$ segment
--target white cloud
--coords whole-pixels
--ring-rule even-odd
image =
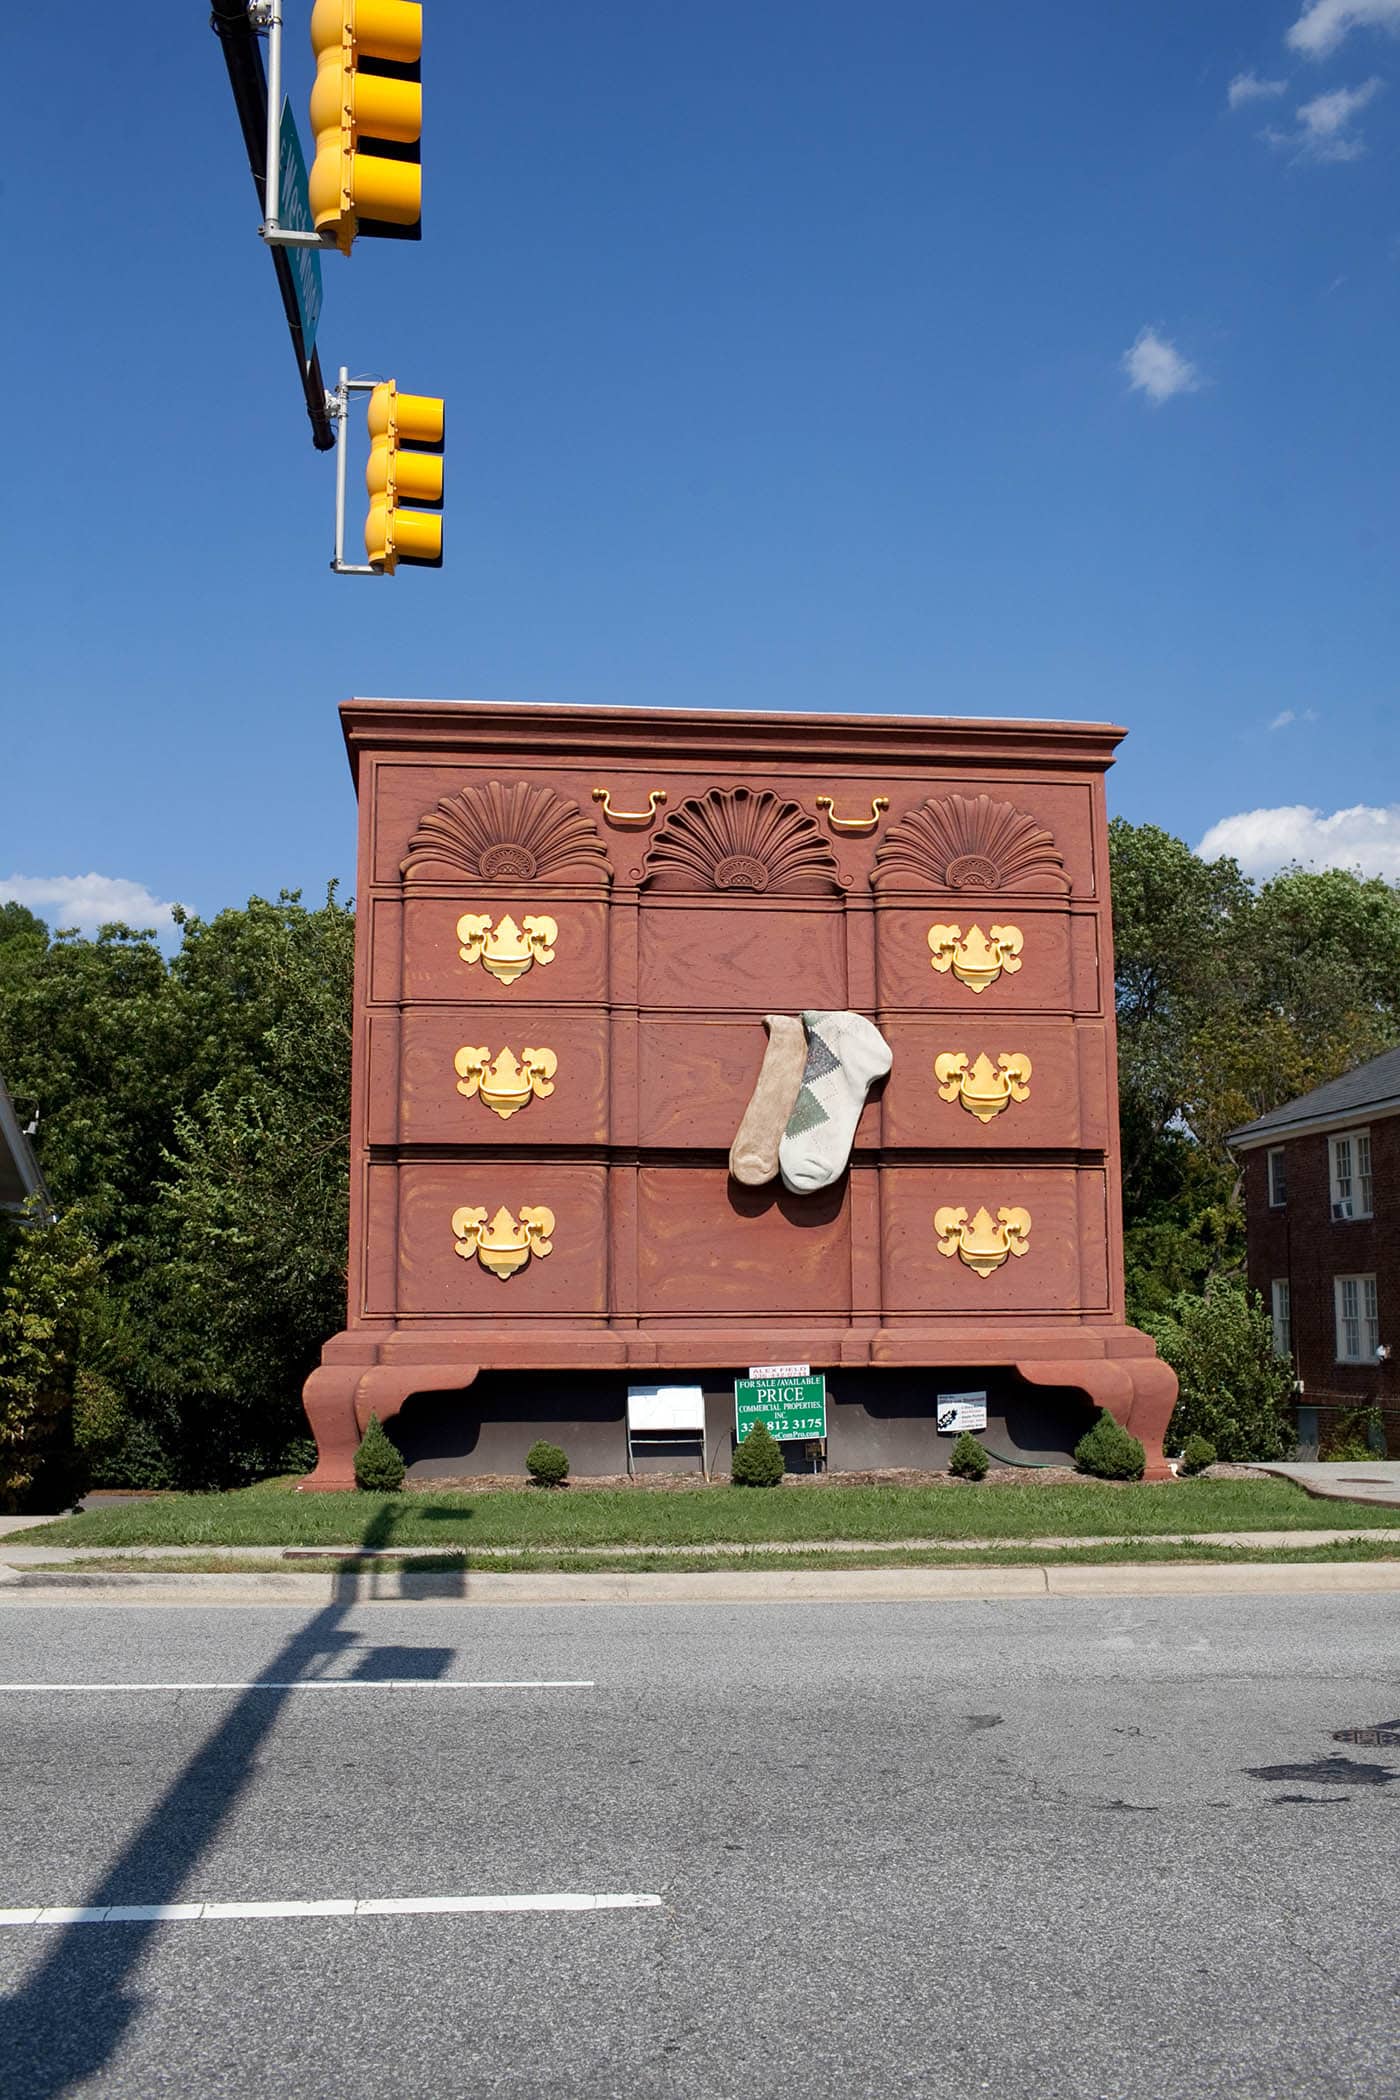
[[[1202,381],[1196,367],[1180,353],[1172,343],[1151,327],[1145,327],[1120,361],[1133,389],[1143,391],[1154,405],[1159,405],[1177,394],[1199,390]]]
[[[1306,724],[1315,723],[1318,719],[1317,712],[1311,708],[1304,709],[1300,713],[1290,708],[1282,710],[1268,724],[1269,731],[1274,732],[1288,727],[1298,722]]]
[[[1339,45],[1353,28],[1377,27],[1400,35],[1400,0],[1307,0],[1302,12],[1287,34],[1287,43],[1292,48],[1314,58],[1326,57]]]
[[[158,899],[143,885],[134,881],[91,873],[81,876],[32,877],[16,874],[0,879],[0,900],[16,901],[29,907],[55,927],[77,927],[81,932],[95,933],[102,924],[119,921],[138,928],[170,926],[172,905]]]
[[[1316,868],[1336,867],[1352,869],[1365,875],[1400,880],[1400,803],[1382,807],[1361,804],[1329,814],[1302,804],[1246,811],[1223,819],[1209,829],[1195,850],[1205,860],[1227,855],[1236,858],[1247,875],[1266,877],[1295,861]]]
[[[1232,77],[1227,92],[1228,106],[1232,110],[1258,100],[1274,98],[1283,94],[1289,84],[1283,80],[1263,79],[1253,72],[1244,72]]]
[[[1354,116],[1372,100],[1385,83],[1375,76],[1355,88],[1339,88],[1322,94],[1297,109],[1297,128],[1291,131],[1268,127],[1260,135],[1275,148],[1292,150],[1296,159],[1320,162],[1350,162],[1359,159],[1366,150],[1364,141],[1351,127]]]
[[[1271,134],[1271,142],[1295,144],[1303,157],[1324,161],[1350,161],[1359,158],[1365,150],[1364,141],[1351,130],[1352,121],[1357,112],[1369,104],[1384,83],[1377,77],[1373,77],[1354,89],[1339,88],[1318,96],[1297,109],[1299,128],[1295,134],[1280,139]]]

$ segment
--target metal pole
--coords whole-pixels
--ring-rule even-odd
[[[282,29],[281,0],[268,0],[265,20],[268,42],[268,97],[265,189],[266,201],[266,232],[276,232],[280,213],[280,136],[282,93]]]
[[[344,535],[347,465],[348,368],[342,366],[339,371],[338,388],[339,409],[337,423],[335,543],[333,567],[339,571],[344,559]]]

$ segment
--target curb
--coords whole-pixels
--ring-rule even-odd
[[[1400,1592],[1400,1562],[1291,1564],[1156,1564],[1107,1566],[736,1571],[685,1573],[421,1573],[392,1571],[345,1574],[134,1574],[43,1570],[21,1573],[0,1571],[0,1602],[185,1606],[278,1604],[292,1606],[412,1601],[451,1602],[475,1606],[800,1602],[836,1603],[974,1601],[1097,1597],[1323,1595]]]

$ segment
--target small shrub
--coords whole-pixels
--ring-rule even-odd
[[[526,1467],[532,1481],[540,1487],[556,1487],[564,1482],[570,1470],[570,1462],[566,1453],[561,1447],[543,1440],[536,1440],[526,1454]]]
[[[1198,1474],[1217,1461],[1218,1455],[1215,1445],[1207,1438],[1198,1434],[1193,1434],[1186,1440],[1181,1459],[1181,1472],[1190,1475]]]
[[[955,1476],[971,1481],[981,1481],[986,1475],[989,1465],[988,1454],[974,1435],[968,1431],[963,1431],[953,1446],[949,1461],[949,1472]]]
[[[1074,1460],[1080,1470],[1100,1478],[1121,1480],[1141,1479],[1145,1464],[1145,1452],[1142,1443],[1125,1430],[1105,1411],[1101,1411],[1098,1420],[1079,1442],[1074,1450]]]
[[[389,1493],[398,1491],[402,1485],[406,1469],[403,1457],[386,1432],[376,1415],[372,1412],[361,1441],[354,1455],[354,1469],[357,1487],[363,1491]]]
[[[734,1452],[731,1475],[734,1485],[761,1487],[775,1486],[781,1482],[785,1468],[782,1447],[774,1440],[766,1424],[761,1419],[756,1422]]]

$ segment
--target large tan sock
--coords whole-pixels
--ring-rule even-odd
[[[758,1187],[773,1179],[778,1172],[780,1143],[801,1086],[807,1055],[806,1039],[801,1022],[791,1015],[766,1015],[769,1039],[760,1073],[731,1149],[729,1162],[731,1175],[742,1184]]]

